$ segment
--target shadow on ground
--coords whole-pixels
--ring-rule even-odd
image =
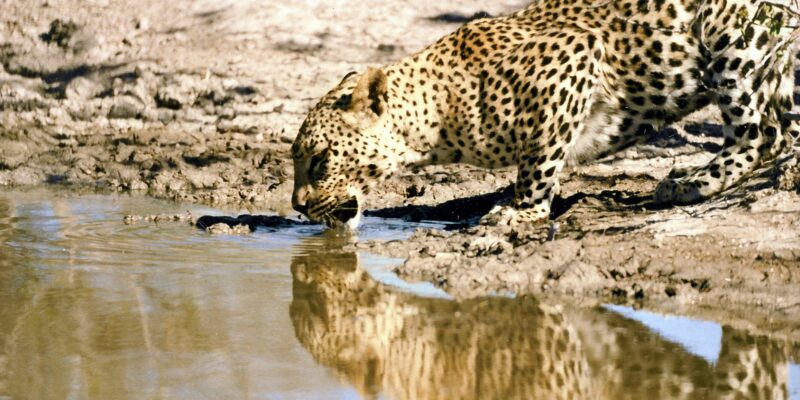
[[[411,205],[364,211],[365,216],[384,218],[397,218],[415,222],[426,221],[434,221],[453,222],[458,224],[448,226],[449,230],[471,227],[477,225],[480,218],[489,212],[497,204],[511,201],[513,193],[513,186],[509,186],[496,192],[456,199],[432,206],[426,205]],[[567,213],[573,206],[586,199],[593,199],[602,203],[615,205],[614,209],[622,211],[626,208],[656,210],[665,208],[664,206],[654,203],[651,196],[625,191],[606,190],[596,194],[590,194],[579,192],[565,198],[559,197],[555,198],[552,206],[551,219],[555,219]]]
[[[448,222],[447,230],[458,230],[478,225],[480,218],[489,212],[495,205],[509,202],[513,194],[513,186],[509,186],[496,192],[451,200],[437,205],[411,205],[373,210],[366,210],[363,216],[391,219],[400,219],[411,222],[433,221]],[[555,197],[551,217],[555,219],[565,214],[574,206],[583,200],[590,199],[606,205],[610,210],[620,211],[645,209],[650,210],[664,209],[664,207],[653,202],[650,196],[623,191],[613,191],[609,190],[595,194],[577,193],[565,198]],[[252,231],[261,228],[277,230],[297,226],[309,226],[318,225],[312,222],[276,216],[254,215],[245,214],[236,217],[224,216],[202,216],[195,222],[198,228],[206,230],[218,224],[223,224],[229,227],[246,226]]]

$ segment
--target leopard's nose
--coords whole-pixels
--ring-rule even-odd
[[[297,203],[293,201],[293,202],[292,206],[294,210],[304,215],[307,215],[308,208],[307,204],[303,203],[304,204]]]
[[[292,205],[293,209],[299,212],[304,215],[307,215],[308,209],[308,190],[301,188],[294,191],[292,198]]]

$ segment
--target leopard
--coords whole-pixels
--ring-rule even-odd
[[[329,368],[332,374],[364,398],[429,399],[780,399],[790,397],[790,362],[798,353],[789,343],[722,324],[717,359],[706,359],[641,322],[605,308],[571,305],[523,294],[514,297],[498,296],[457,298],[426,297],[373,278],[356,252],[341,249],[349,237],[329,235],[320,244],[318,238],[310,239],[316,250],[294,255],[291,262],[292,296],[289,313],[297,340],[318,364]]]
[[[800,31],[796,26],[798,11],[789,5],[765,0],[536,0],[524,9],[505,16],[481,18],[467,23],[426,48],[399,61],[347,75],[308,112],[291,148],[295,174],[292,207],[304,216],[332,227],[357,227],[366,193],[402,169],[418,170],[428,165],[462,163],[484,168],[518,167],[511,200],[495,207],[480,221],[490,225],[520,225],[549,219],[554,198],[561,194],[560,175],[564,167],[589,163],[654,138],[664,128],[714,103],[720,111],[724,141],[719,152],[703,166],[677,166],[655,188],[651,201],[664,207],[699,203],[743,182],[761,164],[776,157],[797,142],[799,128],[789,113],[793,108],[793,60],[790,49]]]

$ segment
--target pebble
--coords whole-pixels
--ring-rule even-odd
[[[134,119],[138,118],[143,110],[143,105],[135,98],[128,96],[117,99],[111,108],[108,114],[108,118],[113,119]]]

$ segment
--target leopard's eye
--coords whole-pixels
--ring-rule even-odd
[[[324,164],[325,158],[323,152],[312,157],[310,162],[309,169],[309,175],[317,177],[324,174]]]

